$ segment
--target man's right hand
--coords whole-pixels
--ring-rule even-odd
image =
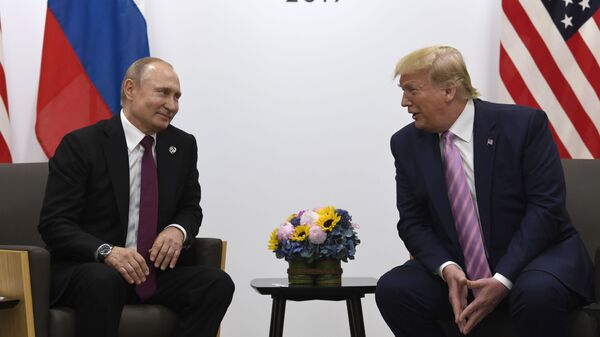
[[[462,312],[467,306],[467,296],[468,294],[467,279],[464,272],[457,266],[453,264],[450,264],[442,270],[443,278],[448,285],[449,293],[449,298],[453,311],[455,319],[455,323],[461,328],[466,322],[459,322],[459,317]]]
[[[105,258],[104,262],[117,270],[128,283],[133,284],[139,284],[146,281],[146,276],[149,275],[149,269],[144,258],[135,250],[114,246],[109,255]]]

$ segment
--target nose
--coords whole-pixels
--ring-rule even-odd
[[[401,102],[401,106],[406,107],[410,106],[412,104],[408,98],[407,99],[406,94],[403,93]]]
[[[178,100],[177,98],[173,96],[169,96],[166,100],[164,106],[171,112],[169,113],[175,114],[178,110]]]

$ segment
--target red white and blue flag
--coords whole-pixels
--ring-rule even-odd
[[[505,90],[506,100],[521,104],[543,109],[548,115],[554,136],[562,158],[600,158],[600,10],[600,0],[503,0],[500,55],[500,74]]]
[[[37,106],[36,135],[42,148],[49,158],[53,155],[57,146],[64,135],[71,131],[110,117],[120,112],[120,87],[123,76],[128,66],[137,59],[149,55],[146,22],[140,7],[140,1],[128,0],[48,0]]]
[[[8,103],[7,88],[4,68],[3,49],[2,30],[0,24],[0,97],[0,163],[11,163],[12,161],[10,149],[9,145],[10,141],[10,132],[11,130],[8,109]]]

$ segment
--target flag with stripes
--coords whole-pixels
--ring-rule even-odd
[[[500,60],[500,75],[503,85],[504,100],[543,109],[547,113],[552,131],[562,158],[600,158],[600,18],[600,0],[502,0]]]
[[[140,0],[48,0],[37,103],[36,134],[40,144],[47,156],[51,157],[63,136],[71,131],[110,117],[120,112],[120,85],[124,74],[128,66],[137,59],[149,55],[149,51],[145,18],[142,13]]]
[[[11,131],[8,109],[8,101],[6,81],[4,69],[3,48],[2,29],[0,24],[0,94],[1,98],[0,103],[0,163],[11,163],[12,161],[9,143],[10,145],[10,129]]]

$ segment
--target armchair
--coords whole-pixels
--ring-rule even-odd
[[[25,164],[0,164],[0,255],[2,250],[27,252],[31,284],[32,312],[35,337],[74,337],[74,311],[64,307],[49,308],[50,256],[37,230],[48,172],[48,163],[27,163]],[[175,313],[163,306],[140,304],[138,305],[126,305],[123,311],[118,335],[125,337],[136,336],[154,337],[171,336],[178,319]],[[181,264],[197,264],[225,268],[226,242],[216,238],[196,238],[185,261],[180,259]],[[15,275],[0,275],[0,297],[5,289],[1,288],[5,283],[2,278],[9,278]]]
[[[600,160],[564,159],[562,164],[565,175],[567,194],[567,208],[573,224],[577,229],[590,255],[595,258],[595,279],[596,301],[600,293],[600,208],[598,202],[600,198]],[[596,302],[572,314],[572,335],[580,337],[599,337],[600,315],[600,302]],[[469,336],[477,337],[481,336],[490,337],[516,337],[510,319],[506,313],[493,312],[486,320],[481,322],[479,327],[472,332]],[[447,336],[454,337],[462,336],[451,322],[439,322],[444,329]]]

